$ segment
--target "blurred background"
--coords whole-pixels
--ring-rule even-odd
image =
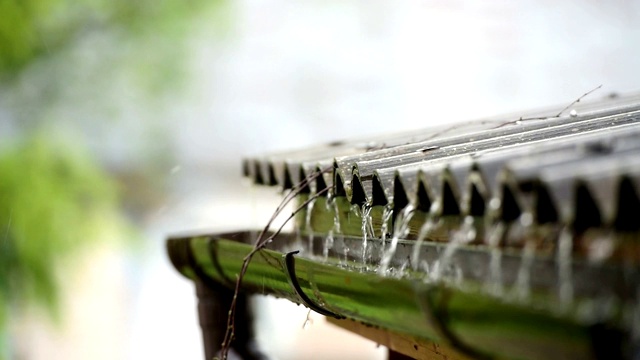
[[[485,3],[466,1],[374,1],[144,0],[0,0],[0,359],[201,359],[202,350],[192,285],[171,268],[164,251],[165,238],[173,233],[263,227],[280,198],[275,189],[257,189],[240,180],[240,157],[347,138],[414,129],[568,103],[601,84],[602,88],[589,96],[594,99],[637,91],[640,87],[640,3],[631,1],[496,1]],[[303,329],[308,311],[281,301],[260,298],[259,339],[267,352],[277,359],[383,359],[384,348],[324,325],[319,314]]]

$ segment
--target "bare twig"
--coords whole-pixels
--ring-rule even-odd
[[[563,113],[574,105],[578,103],[584,98],[594,92],[601,88],[603,86],[602,84],[585,93],[570,104],[561,110],[555,117],[560,117]]]
[[[240,273],[236,277],[235,289],[230,308],[228,312],[227,325],[220,355],[220,360],[226,360],[235,334],[235,315],[237,304],[237,299],[244,276],[254,255],[269,243],[281,232],[284,227],[297,213],[303,209],[313,200],[329,191],[330,187],[325,188],[318,191],[307,199],[304,203],[297,207],[279,228],[276,232],[267,237],[266,236],[272,224],[289,203],[296,197],[304,187],[308,186],[309,183],[328,171],[332,170],[332,165],[308,176],[293,187],[278,206],[265,227],[261,231],[257,238],[253,249],[244,258]]]
[[[582,95],[575,100],[564,108],[554,116],[542,117],[533,117],[525,118],[521,117],[517,120],[515,120],[503,123],[494,128],[499,128],[510,125],[514,125],[520,123],[528,121],[541,120],[545,120],[557,118],[561,117],[564,112],[569,109],[573,106],[578,103],[584,98],[602,87],[602,85],[600,85],[587,92]]]
[[[499,123],[494,129],[500,128],[525,122],[531,121],[552,119],[561,117],[563,113],[579,102],[583,99],[601,88],[604,85],[599,85],[579,97],[564,108],[560,112],[553,116],[529,117],[520,117],[520,119],[503,122],[496,120],[488,120],[476,121],[460,123],[444,129],[431,135],[422,141],[434,139],[446,134],[454,130],[474,125],[482,125],[495,123]]]

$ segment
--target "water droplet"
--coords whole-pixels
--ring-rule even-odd
[[[530,227],[533,223],[533,215],[529,212],[525,212],[519,217],[520,225],[525,228],[526,228]]]
[[[489,208],[494,211],[499,209],[501,205],[501,201],[500,198],[496,197],[494,197],[490,200],[489,204]]]

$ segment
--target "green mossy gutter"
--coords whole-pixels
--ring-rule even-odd
[[[412,278],[381,277],[375,271],[365,272],[351,270],[342,266],[314,258],[307,258],[303,255],[296,256],[295,267],[296,280],[304,294],[316,304],[333,313],[373,326],[429,340],[445,341],[472,351],[475,355],[490,358],[537,359],[594,358],[592,350],[594,341],[592,324],[581,321],[574,310],[560,312],[502,300],[479,291],[477,285],[452,287],[441,283],[431,284]],[[206,278],[232,287],[244,259],[253,247],[247,243],[238,241],[239,233],[231,235],[190,237],[170,239],[168,245],[173,264],[186,276]],[[280,244],[280,250],[274,248],[262,250],[255,255],[242,282],[243,292],[276,296],[300,303],[300,298],[290,284],[284,260],[286,253],[296,247],[290,235],[285,241],[273,243]],[[174,249],[179,247],[188,259],[176,259]]]

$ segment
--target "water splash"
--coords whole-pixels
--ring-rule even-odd
[[[409,203],[398,215],[395,222],[393,234],[389,248],[384,251],[378,271],[379,275],[384,275],[388,272],[391,261],[396,251],[399,239],[404,238],[408,235],[410,230],[409,223],[414,213],[415,208]]]
[[[559,300],[562,306],[567,306],[572,302],[573,298],[572,266],[573,236],[572,232],[566,227],[564,227],[561,232],[558,241],[557,258],[556,258],[558,269],[558,286],[559,284],[558,292]]]
[[[423,272],[427,275],[431,274],[430,273],[430,269],[429,264],[427,260],[422,260],[419,265],[419,267],[421,267]],[[414,265],[414,270],[418,268],[418,266]]]
[[[457,249],[462,245],[473,242],[477,236],[477,230],[476,230],[473,217],[466,216],[460,228],[452,233],[451,239],[447,244],[444,251],[440,257],[436,262],[430,275],[431,279],[435,281],[441,280],[443,276],[447,273],[451,264],[454,255]],[[462,273],[460,269],[455,269],[454,274],[454,278],[458,283],[462,283]]]
[[[425,240],[431,233],[436,227],[439,223],[439,218],[435,216],[428,218],[423,225],[420,230],[412,251],[411,263],[414,271],[418,271],[421,263],[420,260],[420,251]],[[423,266],[424,268],[426,265],[427,273],[428,273],[429,266],[425,259]]]
[[[385,242],[387,238],[389,224],[391,217],[393,213],[393,208],[388,204],[389,205],[385,205],[382,216],[380,229],[381,235],[381,250],[384,251],[385,243]]]
[[[394,272],[392,273],[388,270],[389,275],[393,275],[396,278],[402,279],[407,273],[407,269],[411,267],[410,260],[408,256],[405,261],[403,261],[401,265],[398,267],[396,267]]]
[[[338,196],[336,196],[334,187],[333,187],[329,189],[329,190],[326,194],[326,207],[328,211],[329,209],[329,205],[333,203]]]
[[[333,218],[333,226],[331,230],[327,234],[324,240],[323,245],[323,258],[326,263],[329,256],[329,250],[333,249],[334,243],[334,237],[341,233],[340,220],[340,213],[338,204],[335,197],[331,198],[328,198],[326,204],[326,211],[332,211],[334,215]]]
[[[367,271],[368,267],[368,262],[369,256],[367,253],[368,237],[374,237],[374,230],[372,221],[371,212],[372,206],[368,203],[364,203],[360,211],[360,215],[362,220],[361,231],[362,229],[362,260],[363,270]]]

